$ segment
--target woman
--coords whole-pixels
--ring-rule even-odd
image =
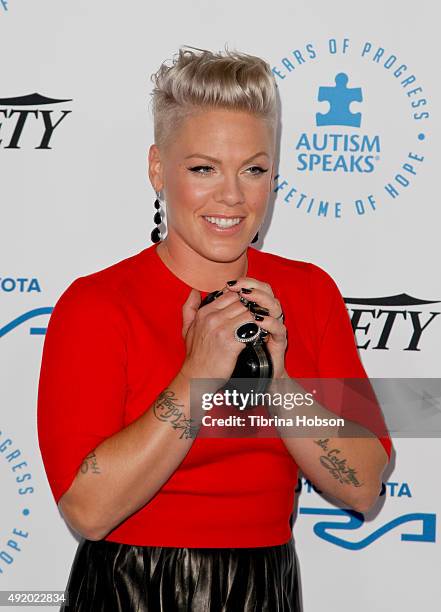
[[[52,314],[45,339],[39,386],[38,425],[41,451],[53,495],[68,524],[82,536],[67,585],[71,610],[154,611],[300,611],[298,571],[290,522],[299,466],[324,491],[361,512],[371,506],[380,491],[381,475],[390,454],[390,438],[339,439],[339,451],[365,485],[357,488],[338,481],[319,461],[321,450],[311,438],[202,438],[195,435],[195,420],[190,412],[190,384],[193,379],[228,380],[244,346],[235,333],[246,322],[257,321],[267,333],[265,340],[273,363],[275,380],[291,377],[366,376],[356,351],[352,330],[340,293],[331,277],[318,266],[258,251],[249,245],[264,220],[273,183],[277,120],[276,87],[269,65],[258,57],[229,51],[223,55],[190,48],[180,50],[170,67],[163,64],[154,77],[153,106],[155,143],[149,150],[149,179],[158,196],[162,193],[167,206],[167,236],[160,235],[160,201],[156,200],[154,244],[106,269],[75,279],[59,299]],[[223,293],[201,309],[201,300],[218,288]]]

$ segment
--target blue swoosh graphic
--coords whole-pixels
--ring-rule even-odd
[[[0,327],[0,338],[7,334],[20,325],[33,318],[42,315],[51,314],[53,310],[53,307],[41,307],[29,311],[25,313],[14,319],[2,327]],[[46,327],[30,327],[30,335],[44,335],[47,329]]]
[[[322,539],[341,547],[351,550],[360,550],[368,546],[388,532],[405,523],[417,521],[421,522],[422,526],[422,532],[418,534],[406,533],[401,533],[401,541],[436,542],[436,515],[431,513],[413,513],[405,514],[390,521],[380,527],[364,538],[357,542],[349,541],[328,532],[329,529],[340,530],[354,530],[360,528],[364,523],[364,516],[356,511],[337,509],[313,508],[299,508],[299,514],[336,516],[348,518],[348,522],[324,521],[317,522],[314,526],[313,530],[316,535]]]

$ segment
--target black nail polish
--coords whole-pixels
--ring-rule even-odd
[[[251,301],[248,302],[250,306],[254,306],[258,307],[259,306],[257,302]]]
[[[252,292],[252,288],[242,288],[241,291],[242,293],[249,294]]]
[[[257,315],[267,316],[269,315],[269,311],[265,308],[257,307],[251,307],[250,310],[253,314],[259,314]]]
[[[249,303],[247,299],[242,297],[239,298],[242,303],[246,306],[248,306]]]
[[[237,282],[237,280],[229,280],[231,281],[227,281],[227,285],[232,286],[236,284]]]
[[[223,296],[223,292],[224,291],[220,290],[218,291],[217,291],[214,297],[216,298],[221,296],[222,294]]]
[[[254,317],[256,321],[262,321],[264,320],[264,316],[262,316],[257,314],[256,313]]]

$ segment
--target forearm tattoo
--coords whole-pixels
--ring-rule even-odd
[[[196,426],[192,424],[194,420],[187,417],[181,409],[183,405],[178,403],[175,392],[169,389],[166,389],[160,393],[153,404],[153,411],[155,416],[162,421],[169,421],[174,429],[181,430],[180,440],[184,437],[187,439],[190,438],[195,437],[196,431]]]
[[[91,473],[96,474],[100,474],[101,472],[99,468],[96,455],[94,450],[87,455],[82,464],[80,469],[82,474]]]
[[[339,458],[340,450],[336,448],[329,450],[329,438],[324,439],[314,440],[314,442],[320,446],[326,454],[320,455],[320,463],[330,472],[333,477],[343,484],[348,484],[358,488],[364,484],[360,483],[356,476],[356,470],[348,466],[347,465],[347,460],[343,458]]]

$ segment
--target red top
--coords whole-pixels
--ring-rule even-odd
[[[60,296],[51,315],[44,343],[38,394],[38,431],[40,447],[49,483],[56,503],[70,486],[85,456],[105,439],[119,431],[140,416],[176,375],[185,357],[185,344],[182,335],[182,305],[188,296],[191,287],[174,275],[160,258],[154,244],[136,254],[100,271],[75,279]],[[181,464],[152,499],[106,536],[105,540],[136,545],[187,547],[252,547],[277,545],[287,542],[291,536],[290,516],[293,510],[298,467],[280,438],[237,438],[196,438]],[[344,302],[334,281],[324,270],[313,264],[259,251],[249,246],[247,276],[269,283],[283,306],[288,337],[285,365],[290,377],[366,377],[359,359],[350,322]],[[390,457],[390,437],[379,438]]]

